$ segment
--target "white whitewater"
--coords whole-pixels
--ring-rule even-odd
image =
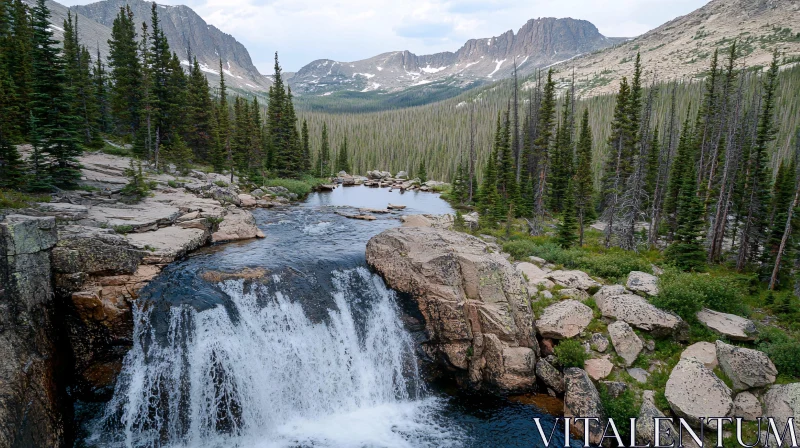
[[[127,356],[111,402],[88,443],[100,446],[137,447],[436,447],[460,444],[453,434],[435,422],[439,402],[425,395],[416,367],[411,339],[401,324],[393,292],[386,289],[381,279],[362,268],[333,273],[335,311],[330,309],[324,322],[312,322],[299,304],[282,295],[279,283],[271,293],[263,285],[247,290],[241,281],[228,281],[220,286],[231,299],[235,319],[221,306],[199,312],[188,306],[173,307],[163,319],[169,319],[168,330],[158,333],[151,323],[152,308],[136,311],[135,344]]]

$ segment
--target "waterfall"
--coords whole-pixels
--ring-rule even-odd
[[[301,304],[282,294],[279,275],[268,285],[246,285],[242,280],[231,280],[218,285],[230,300],[229,305],[198,311],[187,305],[169,307],[162,303],[135,307],[134,346],[127,355],[112,398],[87,443],[94,446],[133,447],[413,447],[461,445],[456,434],[437,415],[441,400],[427,395],[419,375],[410,336],[402,326],[393,292],[387,289],[380,278],[362,268],[333,272],[333,308],[321,319],[309,319]]]

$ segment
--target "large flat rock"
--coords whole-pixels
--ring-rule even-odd
[[[629,294],[610,296],[596,302],[603,316],[610,317],[626,322],[632,326],[651,333],[656,336],[671,336],[681,339],[685,338],[689,326],[678,316],[667,312],[656,307],[640,296]]]
[[[686,418],[689,423],[694,426],[699,426],[701,418],[724,416],[728,416],[733,407],[732,392],[715,374],[696,359],[689,358],[680,360],[671,373],[666,385],[665,396],[672,409],[678,416]]]
[[[748,341],[754,340],[758,332],[756,326],[751,320],[735,315],[714,311],[706,308],[698,312],[696,316],[700,322],[708,328],[733,340]]]
[[[608,326],[608,332],[612,343],[617,354],[625,360],[626,366],[630,367],[635,361],[645,346],[642,341],[628,324],[622,321],[616,321]]]
[[[219,225],[216,231],[210,236],[213,243],[226,242],[265,237],[264,233],[257,227],[254,216],[249,211],[231,207],[224,216],[223,220]]]
[[[681,353],[680,358],[694,358],[701,362],[708,368],[712,370],[718,366],[718,362],[715,343],[702,341],[691,345],[688,347]]]
[[[627,288],[633,291],[643,293],[652,296],[658,295],[658,278],[651,274],[639,271],[630,271],[626,284]]]
[[[147,264],[164,264],[169,263],[204,245],[208,239],[208,232],[200,229],[171,226],[149,232],[129,234],[127,238],[132,245],[147,253],[142,261]]]
[[[739,391],[766,386],[775,382],[778,371],[767,355],[760,351],[743,347],[734,346],[718,340],[716,344],[716,353],[720,367],[731,380],[735,391]]]
[[[556,271],[553,271],[547,274],[547,278],[551,280],[557,284],[566,288],[575,288],[583,290],[587,290],[592,287],[599,287],[602,285],[594,280],[585,272],[577,270],[560,270]]]
[[[536,326],[542,337],[556,339],[565,339],[573,337],[581,333],[588,325],[591,322],[593,315],[591,308],[576,300],[570,299],[558,302],[545,308],[540,318],[536,322]]]
[[[90,220],[104,224],[110,227],[127,227],[133,232],[145,232],[155,230],[159,227],[170,225],[183,213],[179,208],[148,198],[139,203],[130,205],[123,204],[99,205],[90,208],[88,214]]]

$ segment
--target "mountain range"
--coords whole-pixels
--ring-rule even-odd
[[[287,82],[299,96],[327,96],[338,92],[400,94],[425,88],[424,94],[440,91],[457,92],[513,76],[515,63],[521,76],[529,75],[537,69],[554,66],[563,85],[574,74],[583,95],[603,94],[615,90],[614,80],[631,74],[635,55],[639,51],[660,80],[701,77],[706,69],[713,49],[737,40],[746,56],[747,65],[767,65],[773,47],[778,49],[786,60],[800,59],[800,0],[714,0],[685,16],[678,17],[636,38],[605,37],[591,22],[569,18],[540,18],[528,20],[516,33],[510,30],[498,36],[468,40],[459,50],[428,55],[417,55],[408,51],[392,51],[358,61],[346,62],[323,59],[310,62],[295,73],[286,73]],[[232,36],[207,23],[188,6],[157,5],[161,23],[172,49],[187,67],[191,55],[196,58],[212,84],[218,84],[221,62],[228,86],[243,93],[263,94],[272,83],[270,76],[259,73],[245,47]],[[113,20],[122,6],[129,4],[136,21],[149,23],[152,2],[144,0],[106,0],[69,8],[50,0],[46,1],[52,12],[52,28],[57,38],[61,38],[63,22],[69,10],[78,15],[80,37],[83,43],[106,59]]]
[[[171,48],[178,56],[187,68],[189,64],[189,53],[198,60],[199,65],[214,86],[219,83],[220,59],[228,86],[242,91],[257,92],[267,90],[272,83],[270,77],[262,75],[253,64],[249,53],[245,47],[232,36],[209,24],[190,8],[186,6],[157,5],[160,22]],[[106,0],[85,5],[78,5],[68,8],[54,1],[47,0],[46,4],[51,10],[51,26],[56,38],[60,40],[63,35],[63,24],[69,10],[78,15],[79,38],[92,52],[99,51],[101,58],[106,61],[108,55],[108,44],[114,19],[121,8],[127,4],[131,7],[136,23],[150,23],[152,2],[141,0]],[[36,0],[24,0],[32,5]]]
[[[450,85],[465,86],[507,78],[513,75],[515,62],[521,75],[531,73],[534,69],[550,65],[611,46],[627,40],[623,38],[611,38],[603,36],[593,24],[587,21],[568,18],[539,18],[530,20],[515,33],[511,30],[494,37],[468,40],[457,52],[445,52],[428,55],[416,55],[408,51],[389,52],[356,62],[342,62],[325,59],[314,61],[300,69],[290,81],[294,89],[299,92],[320,94],[339,90],[380,91],[394,91],[444,80]]]

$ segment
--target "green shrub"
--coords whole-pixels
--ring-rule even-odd
[[[615,421],[620,434],[624,440],[630,439],[630,425],[625,423],[638,416],[639,405],[637,406],[635,395],[632,389],[628,388],[616,397],[614,397],[609,393],[608,389],[604,384],[600,383],[598,389],[601,402],[606,413],[606,417]]]
[[[675,312],[686,320],[693,320],[695,313],[704,307],[727,313],[741,314],[745,312],[741,294],[732,282],[728,278],[690,273],[683,273],[670,270],[659,278],[659,295],[652,299],[652,303],[660,308]]]
[[[519,239],[507,242],[503,244],[503,251],[509,253],[516,259],[523,259],[534,254],[536,243],[528,239]]]
[[[119,156],[128,157],[132,154],[131,150],[123,147],[112,146],[111,144],[105,142],[105,145],[99,149],[102,153]]]
[[[266,187],[277,187],[279,186],[284,187],[290,192],[295,194],[300,198],[302,198],[309,194],[315,188],[319,185],[326,182],[326,179],[318,179],[310,176],[306,176],[301,179],[287,179],[283,178],[265,179],[263,185]]]
[[[602,277],[611,280],[617,280],[626,278],[631,271],[641,271],[651,273],[651,264],[646,260],[641,258],[630,252],[617,249],[614,249],[602,254],[591,254],[581,258],[578,262],[579,267],[596,276]]]
[[[178,182],[174,180],[170,180],[166,183],[172,188],[178,188],[179,186]]]
[[[561,366],[565,368],[574,367],[583,368],[587,358],[587,354],[585,349],[579,341],[571,339],[562,341],[554,347],[554,352]]]
[[[759,329],[759,333],[756,343],[759,349],[767,354],[771,359],[777,369],[781,374],[796,378],[800,378],[800,342],[794,339],[779,329],[771,326],[765,326]]]
[[[28,194],[12,190],[4,189],[0,189],[0,209],[4,208],[17,209],[30,207],[39,202],[50,202],[51,198],[49,194]]]
[[[113,229],[116,233],[125,234],[129,233],[133,231],[133,227],[130,225],[116,225],[112,227]]]
[[[218,180],[213,183],[217,186],[223,188],[228,187],[228,183],[222,180]]]
[[[155,187],[155,182],[147,180],[143,173],[141,161],[131,159],[129,167],[125,169],[124,174],[128,179],[128,183],[122,188],[121,193],[124,197],[123,202],[130,203],[135,203],[140,201],[150,195],[150,191]]]

